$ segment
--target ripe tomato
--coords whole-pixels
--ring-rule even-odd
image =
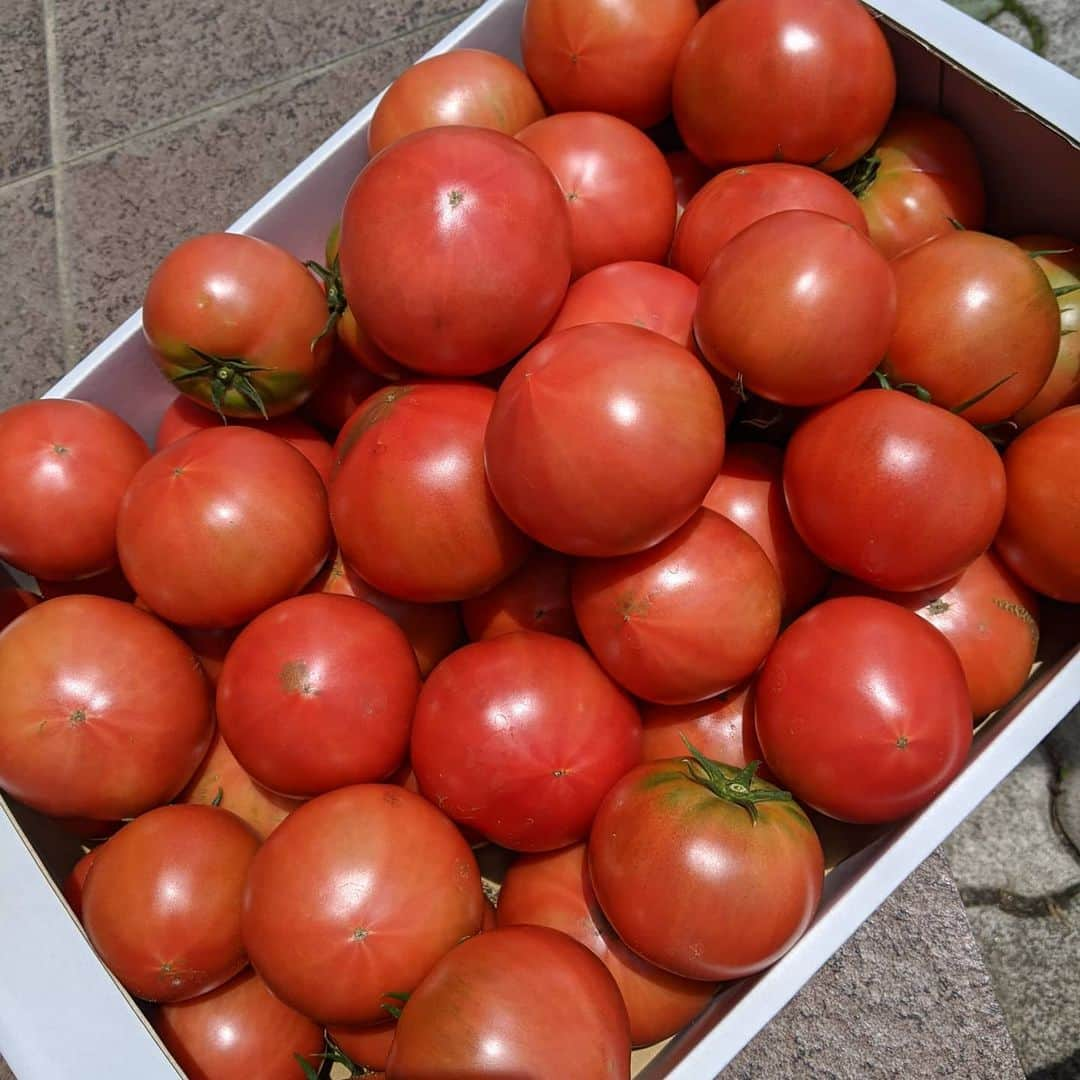
[[[680,48],[699,17],[693,0],[527,0],[522,31],[522,52],[526,69],[552,110],[558,113],[581,110],[609,113],[643,129],[663,121],[671,110],[671,85]]]
[[[753,698],[750,681],[701,702],[675,706],[644,704],[641,710],[643,729],[643,760],[649,761],[686,756],[687,751],[684,737],[709,758],[739,768],[764,758],[757,740],[754,727]],[[759,775],[764,779],[770,778],[759,769]]]
[[[894,604],[873,598],[845,597],[826,601],[802,616],[783,633],[770,654],[755,685],[756,731],[770,769],[800,800],[824,814],[846,821],[869,824],[895,821],[927,805],[963,767],[972,739],[971,703],[960,660],[944,635],[928,622]]]
[[[627,1015],[618,988],[603,964],[585,947],[559,931],[537,926],[503,927],[463,942],[441,958],[404,1006],[388,1061],[387,1076],[393,1080],[432,1076],[573,1077],[583,1080],[612,1080],[630,1077],[630,1044]]]
[[[230,426],[199,432],[158,452],[137,474],[123,497],[117,528],[117,542],[124,573],[151,610],[174,623],[204,629],[238,626],[276,603],[300,591],[326,560],[330,539],[326,489],[311,464],[285,442],[260,430]]]
[[[491,487],[504,512],[531,536],[547,546],[573,555],[614,556],[653,546],[685,522],[697,508],[722,463],[725,424],[721,399],[703,365],[686,350],[649,331],[626,325],[596,324],[571,328],[541,342],[518,363],[500,388],[485,435],[485,462]]]
[[[419,602],[451,601],[485,592],[516,569],[526,558],[530,544],[499,508],[484,477],[483,436],[496,399],[494,390],[468,383],[433,383],[388,388],[372,396],[364,405],[344,444],[339,440],[340,464],[330,487],[331,516],[344,560],[375,588],[401,599]]]
[[[1000,525],[1005,505],[1005,469],[989,440],[968,423],[944,410],[896,391],[872,390],[855,393],[817,412],[797,430],[788,447],[784,464],[784,491],[794,526],[811,551],[826,564],[876,587],[893,591],[911,591],[930,587],[954,577],[986,550]]]
[[[396,1021],[391,1021],[360,1027],[335,1027],[328,1029],[326,1033],[348,1058],[356,1065],[372,1071],[385,1069],[396,1030]]]
[[[329,1026],[376,1023],[387,1018],[383,1003],[393,1003],[388,994],[412,992],[438,959],[463,938],[480,929],[485,901],[474,855],[451,822],[419,796],[390,785],[368,784],[338,789],[301,806],[267,839],[251,866],[244,902],[243,935],[254,967],[283,1002]]]
[[[1026,584],[1047,596],[1069,603],[1080,603],[1080,405],[1054,412],[1033,425],[1011,444],[1005,454],[1005,470],[1008,482],[1005,515],[995,543],[997,552],[1009,568]]]
[[[588,859],[592,885],[602,909],[621,939],[642,958],[686,978],[718,980],[740,977],[768,966],[790,948],[806,929],[819,903],[824,875],[823,850],[809,819],[790,796],[753,775],[751,767],[741,771],[705,758],[685,757],[641,764],[616,784],[600,807],[589,838]]]
[[[294,1055],[308,1057],[324,1050],[322,1027],[281,1003],[258,975],[248,969],[213,991],[192,1000],[162,1005],[152,1015],[153,1027],[190,1080],[220,1080],[256,1076],[263,1080],[294,1080],[300,1074]]]
[[[326,374],[303,408],[303,415],[324,430],[336,433],[371,394],[385,385],[385,380],[359,364],[339,346],[332,353]]]
[[[570,221],[562,193],[548,168],[510,136],[480,128],[446,127],[425,130],[400,141],[366,166],[349,192],[342,220],[340,265],[345,295],[361,327],[394,359],[415,370],[444,375],[469,375],[494,369],[515,357],[542,333],[564,297],[571,270]],[[526,237],[544,237],[544,243],[522,242]]]
[[[616,982],[628,1014],[631,1044],[643,1047],[667,1038],[686,1026],[706,1006],[716,988],[714,983],[682,978],[661,969],[636,955],[621,941],[601,911],[590,882],[584,842],[555,852],[518,857],[508,870],[500,890],[496,918],[497,926],[528,925],[545,926],[565,933],[591,950],[604,964]]]
[[[677,62],[673,88],[674,117],[688,149],[706,164],[716,167],[752,162],[789,161],[812,165],[834,172],[854,162],[869,149],[880,134],[894,105],[895,73],[889,48],[872,15],[856,0],[727,0],[708,11],[689,35]]]
[[[32,593],[12,585],[0,587],[0,631],[25,612],[39,603],[39,598]]]
[[[720,515],[702,508],[681,528],[652,549],[615,559],[578,561],[573,572],[572,591],[575,614],[586,641],[608,674],[636,696],[661,704],[685,704],[709,698],[748,678],[760,664],[776,637],[780,622],[781,596],[777,574],[765,553],[747,532]]]
[[[101,849],[97,847],[91,849],[80,857],[62,884],[61,891],[76,918],[81,922],[82,918],[82,898],[87,876]]]
[[[0,634],[0,684],[6,688],[0,703],[0,785],[9,795],[44,813],[61,817],[84,817],[107,821],[131,817],[171,799],[182,789],[207,750],[213,731],[210,695],[203,675],[186,645],[158,620],[128,604],[99,597],[71,596],[48,601],[32,608]]]
[[[640,721],[633,705],[580,645],[546,634],[519,632],[469,645],[452,654],[436,668],[422,689],[413,723],[409,756],[422,793],[455,821],[473,827],[490,840],[517,851],[550,851],[584,838],[600,800],[615,781],[640,760]]]
[[[350,597],[310,594],[289,599],[261,614],[240,633],[227,655],[217,690],[217,714],[221,732],[240,764],[256,781],[276,792],[294,797],[308,797],[351,784],[378,781],[390,775],[404,760],[420,681],[416,660],[404,632],[389,618],[368,604]]]
[[[693,198],[709,180],[714,173],[685,150],[676,150],[665,153],[665,158],[672,173],[676,191],[677,217],[679,220]]]
[[[518,140],[535,152],[554,174],[566,198],[571,226],[573,277],[577,277],[609,263],[631,260],[662,262],[667,258],[675,226],[676,204],[673,178],[661,151],[642,131],[613,116],[596,112],[561,113],[536,122],[519,133]]]
[[[150,810],[121,829],[101,848],[84,886],[83,921],[89,938],[105,964],[129,992],[148,1001],[181,1001],[211,991],[239,972],[247,964],[240,928],[240,911],[246,876],[260,841],[242,820],[225,810],[208,806],[174,805]]]
[[[424,129],[449,125],[466,125],[494,130],[512,136],[529,124],[544,116],[544,108],[536,89],[522,70],[502,55],[479,49],[456,49],[449,52],[423,59],[409,68],[392,83],[377,106],[368,131],[368,149],[372,156],[402,137]]]
[[[89,402],[49,398],[20,404],[0,413],[0,559],[33,576],[57,581],[86,578],[116,566],[116,521],[121,498],[133,476],[150,455],[141,437],[117,415]]]
[[[158,266],[150,281],[142,308],[144,333],[160,369],[180,392],[227,416],[242,418],[276,416],[295,410],[310,396],[327,364],[332,346],[331,336],[322,334],[327,323],[327,303],[318,282],[300,261],[282,249],[254,237],[230,233],[210,233],[180,243]]]
[[[689,203],[676,231],[670,258],[673,267],[700,284],[717,253],[741,231],[765,217],[788,210],[814,211],[847,223],[865,236],[867,232],[866,220],[856,200],[839,182],[816,169],[782,162],[766,163],[729,169],[713,177]]]

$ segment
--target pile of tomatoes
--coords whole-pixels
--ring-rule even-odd
[[[418,63],[387,91],[369,128],[371,159],[356,178],[321,266],[248,236],[213,234],[182,242],[153,273],[142,314],[149,351],[179,394],[162,418],[153,453],[120,416],[92,403],[51,399],[17,406],[0,416],[0,557],[38,583],[0,593],[0,787],[94,843],[63,888],[105,965],[150,1011],[164,1042],[192,1078],[313,1076],[333,1063],[392,1076],[629,1076],[631,1047],[655,1044],[689,1024],[723,983],[773,964],[806,930],[821,897],[829,822],[882,826],[923,808],[964,766],[974,725],[1021,690],[1037,654],[1040,600],[1080,603],[1080,249],[1060,236],[990,236],[979,160],[965,135],[944,117],[897,108],[892,58],[876,22],[856,0],[685,0],[527,0],[522,36],[524,70],[494,54],[465,49]]]

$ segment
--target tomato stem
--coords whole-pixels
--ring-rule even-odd
[[[919,384],[910,382],[892,383],[888,376],[880,369],[875,369],[873,374],[882,389],[909,392],[919,400],[931,404],[932,398],[928,390]]]
[[[241,357],[217,357],[188,344],[188,349],[204,362],[202,366],[172,376],[172,383],[177,384],[197,379],[207,379],[212,404],[225,424],[227,419],[222,409],[225,393],[232,388],[257,409],[264,419],[269,419],[261,395],[249,376],[269,369],[249,363]]]
[[[319,277],[325,289],[328,312],[327,320],[319,334],[312,339],[311,346],[313,351],[321,339],[331,333],[344,312],[347,305],[340,273],[339,258],[335,255],[328,268],[314,260],[305,261],[305,266]]]
[[[880,168],[881,162],[875,151],[870,151],[851,165],[836,174],[836,178],[857,198],[862,198],[874,183]]]
[[[757,803],[776,801],[790,802],[794,800],[790,793],[769,785],[754,788],[755,774],[762,762],[754,760],[739,770],[706,757],[682,734],[683,741],[692,757],[684,759],[690,779],[706,787],[718,797],[741,807],[747,811],[754,822],[758,820]]]
[[[955,414],[959,415],[968,409],[979,403],[1001,386],[1015,376],[1017,372],[1013,372],[1004,376],[987,388],[961,403],[955,406],[950,410]]]

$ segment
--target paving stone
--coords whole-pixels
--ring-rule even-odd
[[[0,0],[0,181],[16,178],[47,166],[51,160],[51,143],[49,129],[49,94],[47,81],[42,0]]]

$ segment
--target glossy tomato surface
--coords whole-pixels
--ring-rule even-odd
[[[736,767],[744,767],[752,761],[762,762],[763,755],[755,734],[752,683],[746,682],[711,698],[687,705],[667,706],[646,703],[641,707],[643,760],[650,761],[681,757],[687,754],[686,739],[709,758]]]

